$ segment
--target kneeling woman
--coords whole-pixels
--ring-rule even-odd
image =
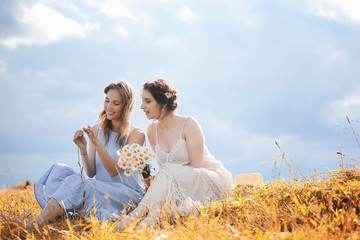
[[[81,211],[85,212],[85,215],[94,210],[97,218],[104,220],[110,220],[133,206],[137,206],[144,194],[144,190],[141,176],[135,173],[128,177],[124,175],[122,169],[118,166],[116,161],[118,157],[116,151],[126,144],[137,143],[143,145],[145,140],[145,136],[143,132],[131,126],[130,120],[135,100],[134,88],[127,82],[124,80],[112,83],[104,89],[105,96],[104,109],[99,115],[99,124],[93,127],[84,128],[75,132],[73,141],[79,148],[84,169],[89,179],[75,171],[65,164],[55,164],[35,183],[34,190],[37,201],[43,210],[38,216],[27,224],[27,228],[33,228],[34,224],[41,225],[47,221],[63,215],[67,212]],[[85,138],[84,133],[89,137],[89,151],[87,151],[87,142]]]
[[[120,220],[120,228],[124,228],[132,221],[141,217],[146,217],[139,223],[147,225],[152,224],[157,221],[159,210],[169,212],[175,211],[179,213],[193,212],[196,207],[200,205],[205,206],[211,201],[217,201],[231,193],[233,186],[233,178],[230,172],[224,168],[223,164],[212,156],[207,149],[204,143],[204,137],[201,128],[196,120],[190,117],[184,117],[174,114],[177,107],[177,91],[171,88],[167,81],[160,79],[143,84],[143,88],[141,109],[144,111],[148,119],[156,119],[156,121],[147,127],[147,135],[151,146],[156,155],[156,159],[159,170],[153,181],[151,186],[137,208],[132,212]]]

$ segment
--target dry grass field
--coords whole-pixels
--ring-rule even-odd
[[[319,174],[307,177],[294,178],[290,180],[279,180],[256,186],[250,185],[238,185],[235,189],[233,195],[220,202],[211,204],[209,207],[201,209],[199,213],[186,216],[180,216],[175,220],[170,220],[169,216],[161,216],[161,225],[156,227],[145,227],[141,228],[131,227],[123,231],[118,230],[116,222],[107,222],[101,223],[93,217],[68,219],[52,223],[28,233],[24,227],[25,223],[41,211],[35,199],[31,185],[24,189],[12,189],[0,191],[0,239],[7,239],[240,239],[360,239],[360,228],[359,224],[360,212],[360,170],[355,167],[351,169],[340,168],[321,175]]]

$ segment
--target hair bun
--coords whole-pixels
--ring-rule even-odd
[[[177,101],[177,91],[171,87],[167,81],[163,79],[155,79],[157,80],[147,82],[143,85],[143,89],[149,91],[157,102],[162,105],[166,105],[166,109],[169,111],[174,111],[177,107],[178,106]]]

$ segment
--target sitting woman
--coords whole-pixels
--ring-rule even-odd
[[[219,200],[231,193],[233,186],[233,178],[231,173],[225,169],[222,163],[214,158],[209,152],[204,143],[204,137],[200,126],[194,118],[180,116],[174,113],[177,107],[177,92],[169,86],[168,82],[160,79],[143,84],[142,101],[141,107],[148,119],[157,119],[147,129],[147,135],[151,146],[155,154],[159,170],[154,178],[150,188],[136,209],[128,215],[123,217],[119,223],[119,227],[123,229],[132,221],[144,217],[140,224],[150,225],[157,222],[159,211],[183,213],[193,212],[198,205],[206,206],[210,201],[214,202]]]
[[[118,166],[116,161],[118,157],[116,151],[126,144],[138,143],[143,146],[145,139],[145,134],[138,129],[133,127],[130,122],[131,117],[135,100],[134,88],[127,82],[123,80],[109,84],[104,90],[105,95],[104,108],[99,115],[99,124],[93,127],[84,128],[75,132],[73,140],[80,150],[83,165],[85,172],[90,179],[76,172],[71,168],[64,164],[55,164],[35,183],[34,188],[35,197],[43,210],[38,216],[27,224],[27,228],[33,228],[34,224],[41,225],[60,216],[63,216],[68,212],[80,211],[86,215],[91,211],[95,210],[95,216],[100,219],[105,220],[110,220],[119,215],[124,211],[126,212],[138,204],[142,198],[144,193],[144,189],[141,176],[137,173],[132,174],[128,177],[124,175],[122,169]],[[89,151],[87,151],[87,142],[83,133],[85,133],[89,139]]]

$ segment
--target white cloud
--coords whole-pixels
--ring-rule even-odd
[[[62,1],[60,2],[62,6],[66,8],[71,10],[72,11],[76,13],[80,13],[80,9],[74,4],[70,2],[64,2]]]
[[[5,61],[1,60],[0,61],[0,75],[2,73],[6,73],[7,69],[7,65]]]
[[[17,36],[9,36],[0,40],[0,44],[5,46],[11,49],[15,49],[19,45],[42,45],[57,41],[67,36],[72,36],[80,38],[85,38],[89,32],[99,28],[99,24],[85,23],[81,24],[70,18],[66,17],[59,12],[51,8],[41,4],[36,4],[29,7],[25,6],[21,6],[22,14],[18,16],[17,21],[25,27],[28,31]]]
[[[335,20],[344,21],[350,21],[354,23],[360,23],[360,1],[356,0],[309,0],[308,3],[310,7],[310,11],[319,16]]]
[[[116,27],[116,32],[121,36],[126,38],[130,35],[129,34],[127,30],[124,26],[120,25]]]
[[[197,17],[191,10],[191,9],[184,5],[181,8],[180,12],[178,13],[177,14],[177,15],[180,19],[181,20],[187,23],[192,23],[195,18]]]
[[[99,9],[99,11],[103,13],[109,18],[116,19],[125,18],[133,20],[136,20],[136,18],[132,13],[129,6],[123,1],[111,0],[95,1],[91,0],[87,0],[88,5],[95,8]]]
[[[75,4],[70,1],[72,0],[66,1],[68,0],[57,0],[57,4],[63,8],[67,9],[71,11],[77,15],[78,16],[82,17],[84,19],[88,19],[91,17],[86,13],[88,13],[87,9],[86,9],[82,6],[79,7]]]
[[[359,121],[360,121],[360,115],[359,111],[360,107],[360,97],[354,94],[355,95],[345,97],[345,98],[337,100],[330,102],[326,110],[327,115],[330,122],[334,124],[337,124],[345,119],[346,116],[348,116]]]

